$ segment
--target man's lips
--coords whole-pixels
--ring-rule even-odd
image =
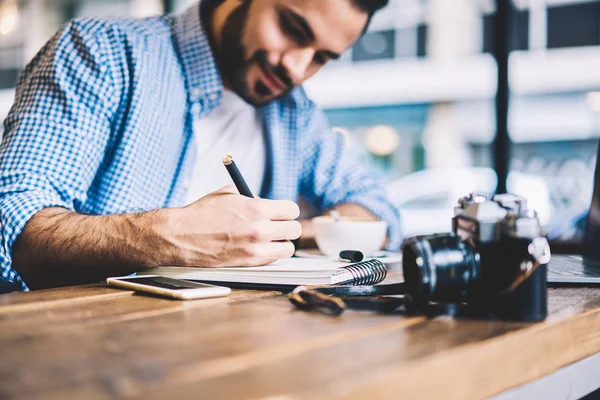
[[[275,75],[270,71],[265,68],[261,65],[260,67],[264,78],[264,83],[268,86],[272,93],[277,93],[275,92],[283,91],[287,86]]]

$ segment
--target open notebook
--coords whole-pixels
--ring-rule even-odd
[[[386,277],[386,267],[381,261],[373,259],[351,264],[331,260],[296,258],[292,258],[278,261],[270,265],[257,267],[229,267],[225,268],[181,267],[167,267],[153,268],[137,274],[158,275],[179,279],[205,281],[212,282],[269,285],[323,285],[344,284],[365,285],[379,283]]]

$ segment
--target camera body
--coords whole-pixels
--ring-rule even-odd
[[[471,194],[460,199],[454,213],[452,233],[429,235],[407,239],[403,248],[403,270],[408,293],[417,308],[426,311],[442,307],[443,310],[459,310],[467,315],[493,317],[505,320],[524,321],[543,321],[547,315],[546,266],[550,259],[549,245],[535,211],[528,209],[526,199],[513,194],[496,195],[490,199],[480,194]]]

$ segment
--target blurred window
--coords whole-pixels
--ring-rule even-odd
[[[384,31],[375,31],[367,33],[355,43],[352,49],[352,61],[364,61],[388,59],[393,59],[395,56],[395,30],[386,30]]]
[[[418,209],[431,208],[442,207],[447,205],[448,201],[448,192],[444,191],[440,192],[429,193],[425,195],[419,196],[404,203],[402,205],[403,208],[413,208]]]
[[[20,73],[21,68],[0,68],[0,89],[11,89],[15,87]]]
[[[511,50],[529,50],[529,29],[530,13],[528,9],[517,10],[514,17],[514,28],[512,32],[509,45]],[[494,47],[494,14],[488,14],[483,16],[483,53],[493,53]]]
[[[5,47],[0,47],[0,89],[10,89],[15,87],[22,68],[22,64],[23,50],[22,46],[7,46]]]
[[[80,0],[76,4],[66,8],[66,12],[74,13],[77,17],[88,16],[102,17],[105,16],[130,16],[131,10],[131,5],[129,0],[104,0],[100,1],[94,0]]]
[[[551,49],[568,47],[600,45],[600,1],[593,2],[563,5],[559,6],[549,7],[547,11],[547,47]]]
[[[178,13],[183,11],[197,2],[197,0],[169,0],[173,2],[173,12]]]
[[[427,56],[427,39],[428,29],[427,25],[421,24],[417,27],[417,57],[418,57],[422,58]]]

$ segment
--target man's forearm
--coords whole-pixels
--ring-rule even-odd
[[[168,232],[167,210],[159,210],[137,214],[127,214],[104,216],[81,215],[61,208],[48,208],[42,210],[31,218],[13,246],[12,262],[14,268],[31,289],[97,282],[109,276],[126,275],[147,267],[169,265],[179,265],[181,261],[178,247],[168,239]],[[353,204],[343,204],[336,207],[342,216],[360,217],[366,220],[377,220],[375,216],[363,207]],[[303,227],[300,248],[316,247],[311,221],[301,221]]]
[[[265,265],[282,258],[292,257],[294,249],[290,241],[299,238],[302,229],[297,220],[299,209],[295,203],[285,200],[271,200],[241,196],[233,186],[223,188],[181,208],[168,208],[136,214],[127,214],[104,216],[85,216],[60,208],[48,208],[39,212],[30,219],[14,244],[12,258],[13,266],[30,289],[101,281],[110,276],[123,275],[154,266],[218,267],[231,266],[252,266]]]
[[[102,281],[107,276],[125,275],[150,266],[172,264],[176,262],[175,257],[160,231],[165,225],[165,210],[160,210],[137,214],[130,214],[103,216],[91,216],[78,214],[61,208],[48,208],[42,210],[31,218],[13,246],[13,266],[31,289]]]
[[[341,216],[360,218],[366,221],[374,221],[378,219],[375,215],[365,208],[356,204],[340,204],[334,208],[339,212]],[[315,248],[317,247],[315,239],[314,229],[310,220],[302,220],[301,222],[303,230],[299,245],[300,248]]]

